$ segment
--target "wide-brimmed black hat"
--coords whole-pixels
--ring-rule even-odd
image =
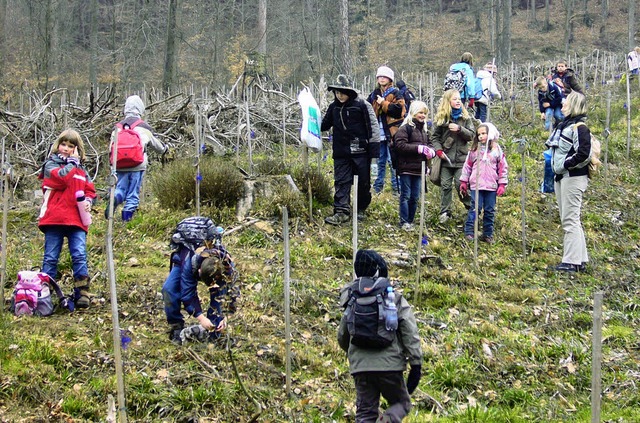
[[[328,85],[328,91],[338,90],[345,93],[351,91],[354,95],[358,93],[355,88],[353,88],[351,83],[348,77],[343,74],[337,76],[335,83]]]
[[[357,251],[354,263],[354,269],[357,277],[367,276],[370,277],[376,276],[383,277],[388,277],[388,267],[383,257],[373,250],[361,250],[363,249]]]

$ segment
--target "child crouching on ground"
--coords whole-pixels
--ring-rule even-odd
[[[483,123],[478,127],[475,138],[467,156],[462,170],[460,191],[465,194],[469,192],[471,199],[471,206],[464,229],[466,240],[474,240],[474,228],[477,193],[478,211],[482,210],[483,218],[482,234],[480,240],[489,243],[494,243],[494,229],[496,197],[503,195],[506,189],[508,178],[508,167],[505,155],[497,141],[500,135],[493,123]]]

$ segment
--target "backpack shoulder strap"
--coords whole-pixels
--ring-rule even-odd
[[[135,121],[135,122],[130,125],[129,126],[130,129],[133,129],[140,124],[144,122],[142,119],[139,119]]]

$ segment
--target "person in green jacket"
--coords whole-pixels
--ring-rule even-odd
[[[410,396],[418,385],[421,377],[422,349],[416,321],[411,306],[401,294],[395,292],[397,308],[397,326],[396,335],[389,346],[379,349],[363,348],[352,344],[347,321],[347,313],[343,315],[338,331],[338,343],[347,354],[350,367],[350,372],[354,379],[356,390],[356,423],[381,422],[401,422],[411,408]],[[357,278],[387,278],[388,272],[385,260],[374,250],[357,250],[354,267]],[[350,298],[350,287],[354,284],[350,284],[341,291],[341,304],[346,308]],[[388,407],[382,415],[379,411],[380,394],[387,400]],[[407,361],[411,365],[406,384],[403,376]]]
[[[459,91],[452,89],[444,93],[437,111],[431,140],[437,156],[442,160],[441,171],[441,190],[440,223],[445,223],[452,215],[451,209],[453,184],[461,201],[468,211],[470,207],[470,197],[460,192],[460,178],[469,148],[469,143],[475,138],[476,128],[475,119],[470,115],[462,103]]]

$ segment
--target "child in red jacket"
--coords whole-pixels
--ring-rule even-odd
[[[95,188],[80,162],[85,158],[83,142],[79,132],[68,128],[59,135],[52,148],[52,153],[43,165],[40,176],[44,196],[39,217],[38,227],[45,234],[44,257],[41,271],[58,280],[58,263],[65,236],[67,238],[71,257],[74,282],[74,300],[77,308],[86,308],[90,306],[88,270],[86,252],[86,237],[90,220],[90,213],[92,202],[96,195]]]

